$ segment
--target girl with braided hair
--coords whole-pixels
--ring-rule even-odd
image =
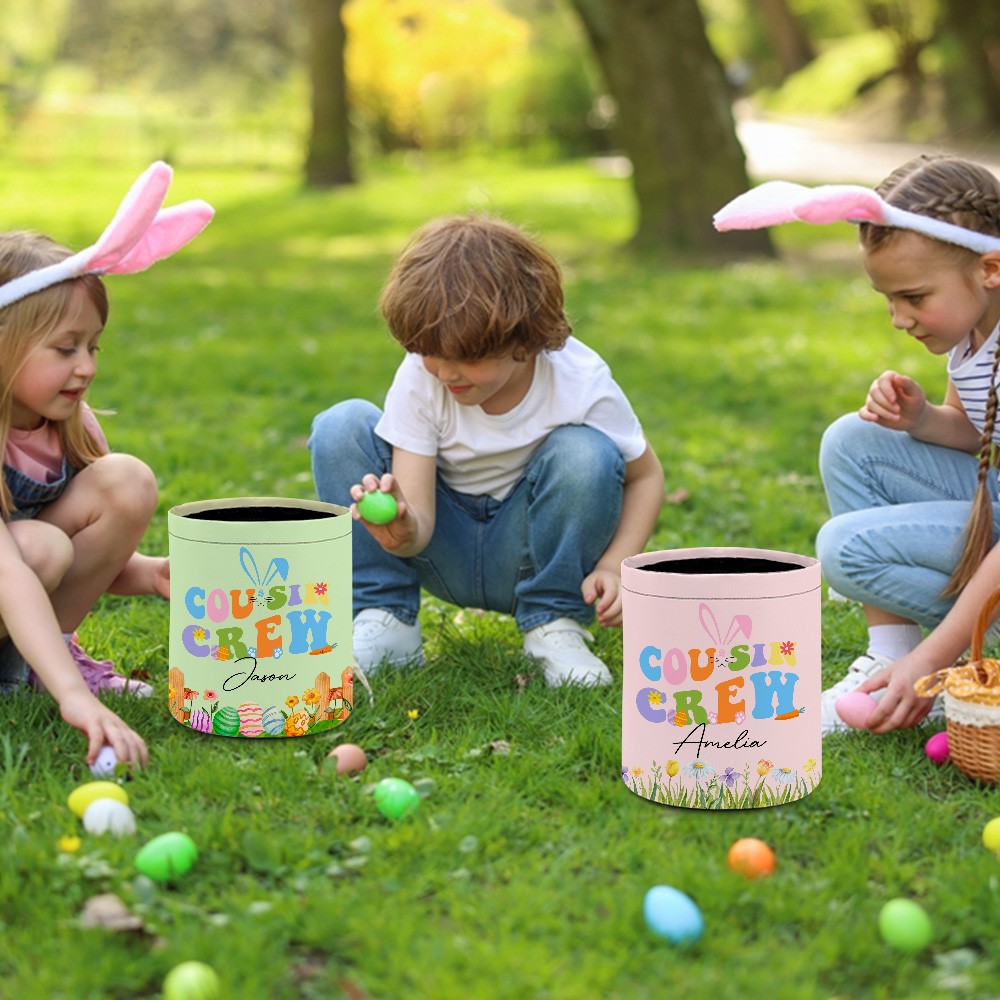
[[[997,417],[1000,341],[1000,182],[985,168],[954,157],[922,156],[901,166],[877,188],[888,224],[861,221],[860,236],[864,267],[875,290],[886,297],[892,324],[933,354],[947,357],[948,384],[942,403],[932,404],[917,381],[891,370],[874,378],[861,411],[840,418],[825,432],[820,451],[820,470],[833,517],[818,533],[817,550],[827,580],[836,591],[862,603],[869,628],[868,650],[854,661],[844,678],[823,694],[823,733],[845,728],[834,707],[839,696],[859,688],[880,701],[866,727],[878,733],[919,724],[933,707],[914,693],[914,680],[955,662],[968,646],[977,612],[1000,581],[1000,518],[992,501],[999,487],[994,461],[1000,430]]]

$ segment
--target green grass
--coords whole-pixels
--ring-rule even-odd
[[[512,621],[426,603],[427,667],[376,679],[374,707],[363,696],[338,734],[253,744],[185,732],[165,712],[168,608],[154,599],[106,599],[81,629],[87,648],[153,678],[158,697],[120,709],[151,745],[151,766],[126,785],[140,826],[135,840],[84,839],[79,853],[60,855],[57,840],[82,831],[65,798],[88,775],[80,736],[63,725],[49,700],[18,693],[0,704],[0,997],[34,998],[155,998],[165,973],[181,959],[200,958],[219,970],[225,998],[639,998],[643,997],[910,998],[995,996],[1000,929],[1000,866],[980,845],[981,826],[1000,811],[1000,794],[924,761],[921,732],[827,739],[820,785],[794,805],[729,813],[664,807],[632,794],[620,779],[621,690],[551,691],[531,674]],[[943,368],[895,334],[851,256],[849,231],[782,233],[786,262],[673,271],[620,250],[633,225],[628,182],[599,176],[588,164],[528,166],[497,160],[401,161],[379,167],[358,189],[307,194],[287,169],[180,164],[171,200],[204,195],[219,213],[199,242],[141,277],[109,279],[113,309],[92,401],[118,413],[103,422],[114,447],[144,458],[158,473],[162,501],[143,548],[166,551],[166,510],[188,500],[252,494],[312,496],[305,439],[314,412],[356,394],[380,401],[400,356],[375,310],[384,271],[408,234],[429,216],[471,209],[495,211],[534,230],[565,263],[568,310],[578,335],[603,354],[633,401],[666,471],[667,491],[687,490],[688,500],[665,507],[649,548],[741,544],[809,553],[826,509],[814,462],[821,430],[838,415],[860,404],[872,376],[890,365],[916,375],[933,395],[944,390]],[[77,247],[92,240],[145,159],[62,157],[46,146],[0,153],[0,216],[5,227],[33,226]],[[674,884],[697,899],[706,920],[705,937],[689,951],[677,952],[644,928],[642,897],[654,883]],[[174,828],[190,833],[202,853],[193,871],[173,887],[155,887],[136,877],[132,858],[145,839]],[[935,921],[935,939],[926,954],[902,957],[882,944],[875,929],[879,908],[894,895],[920,900]],[[823,609],[824,674],[835,679],[859,651],[865,631],[857,609],[835,603]],[[77,926],[86,898],[114,891],[144,920],[144,933],[113,934]],[[426,794],[418,814],[394,825],[375,812],[369,789],[390,774],[419,781]],[[769,881],[745,882],[725,866],[728,846],[746,835],[772,844],[779,866]],[[364,745],[370,766],[357,778],[337,778],[323,763],[337,738]],[[600,632],[596,648],[621,678],[621,633]]]

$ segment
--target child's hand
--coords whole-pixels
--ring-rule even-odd
[[[80,689],[64,696],[60,704],[61,716],[68,723],[83,732],[88,741],[87,758],[88,765],[93,763],[103,746],[111,745],[119,762],[128,763],[137,763],[144,767],[148,762],[148,752],[143,739],[120,718],[85,688]]]
[[[919,424],[925,415],[927,399],[923,389],[917,382],[907,376],[888,370],[876,378],[870,388],[865,404],[859,411],[861,418],[895,430],[909,431]]]
[[[350,509],[352,518],[356,521],[360,521],[386,551],[390,552],[409,545],[414,539],[416,532],[416,523],[394,477],[391,473],[385,473],[380,480],[373,474],[368,474],[363,477],[361,484],[355,484],[349,489],[353,502]],[[397,513],[394,519],[384,524],[376,524],[366,521],[361,515],[358,509],[358,502],[368,493],[377,491],[389,494],[397,501]]]
[[[161,558],[156,560],[152,572],[152,588],[153,592],[169,600],[170,596],[170,571],[168,558]]]
[[[622,627],[622,617],[621,578],[619,573],[611,569],[596,568],[582,583],[581,592],[586,603],[591,604],[597,601],[595,608],[598,620],[603,627]]]
[[[876,733],[884,733],[897,729],[909,728],[918,725],[931,710],[933,699],[919,696],[914,689],[915,681],[931,672],[921,659],[910,653],[896,661],[889,667],[872,676],[861,685],[857,690],[867,693],[885,689],[865,728]]]

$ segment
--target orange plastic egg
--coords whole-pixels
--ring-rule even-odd
[[[363,770],[367,764],[367,756],[362,748],[353,744],[342,744],[333,748],[328,754],[328,758],[336,763],[337,774],[354,773]]]
[[[751,879],[766,877],[774,872],[776,865],[775,855],[771,848],[761,840],[754,838],[743,838],[733,843],[728,854],[728,865],[735,872]]]

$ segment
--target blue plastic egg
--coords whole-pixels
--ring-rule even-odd
[[[704,929],[704,922],[700,910],[693,900],[678,889],[664,885],[657,885],[647,891],[644,901],[643,911],[646,924],[654,933],[676,945],[685,945],[692,944],[700,938]]]

